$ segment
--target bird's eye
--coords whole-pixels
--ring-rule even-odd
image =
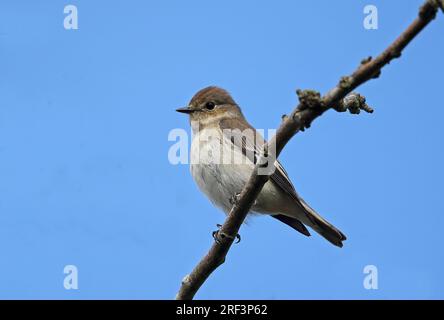
[[[205,108],[209,110],[213,110],[215,107],[215,103],[210,101],[211,102],[207,102],[205,105]]]

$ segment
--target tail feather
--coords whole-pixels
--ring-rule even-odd
[[[298,219],[290,217],[280,214],[276,215],[272,215],[272,217],[286,224],[292,228],[307,236],[311,236],[309,232],[302,222],[301,223]]]
[[[315,225],[313,225],[313,229],[331,243],[339,247],[343,247],[343,243],[342,242],[346,240],[346,236],[339,230],[330,224],[322,221],[320,221]]]
[[[297,206],[294,206],[291,214],[279,215],[272,216],[275,218],[283,222],[297,230],[305,234],[297,223],[302,224],[302,223],[308,226],[314,230],[331,243],[338,247],[342,247],[343,243],[347,238],[340,230],[335,227],[322,217],[303,200],[302,198],[298,197]],[[304,227],[305,231],[307,229]],[[296,222],[292,221],[295,220]]]
[[[338,247],[342,247],[343,245],[342,241],[344,241],[348,238],[339,230],[322,217],[313,209],[300,197],[300,202],[305,212],[311,223],[309,226],[313,228],[317,232],[327,240]]]

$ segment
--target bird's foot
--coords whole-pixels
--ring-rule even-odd
[[[229,199],[230,204],[233,206],[238,204],[240,199],[241,193],[238,193],[234,195]],[[256,199],[253,204],[252,207],[256,206],[257,202],[257,199]]]
[[[234,195],[229,199],[229,201],[231,205],[235,205],[238,204],[238,203],[240,199],[240,193],[238,193]]]
[[[235,237],[233,237],[221,232],[220,230],[222,226],[221,224],[217,224],[218,230],[212,232],[212,236],[216,243],[220,244],[223,238],[229,238],[236,241],[235,242],[236,244],[240,242],[241,241],[241,237],[238,233]]]

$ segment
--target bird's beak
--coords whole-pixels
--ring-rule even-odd
[[[188,107],[184,107],[176,109],[177,112],[188,114],[191,114],[194,110],[187,106]]]

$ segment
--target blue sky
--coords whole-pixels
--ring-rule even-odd
[[[186,104],[196,91],[210,84],[229,89],[251,123],[258,128],[277,128],[282,114],[290,112],[297,102],[295,88],[311,88],[326,92],[343,76],[353,71],[361,59],[384,49],[415,17],[422,0],[372,1],[186,1],[1,1],[0,14],[0,298],[112,299],[173,299],[183,276],[190,271],[212,244],[211,231],[225,218],[197,189],[186,165],[172,166],[168,160],[168,133],[175,128],[189,129],[187,119],[173,110]],[[232,298],[271,299],[407,299],[444,298],[442,228],[444,224],[443,181],[442,75],[444,70],[443,17],[442,13],[405,51],[402,57],[384,69],[380,78],[358,89],[376,110],[374,114],[353,115],[330,112],[315,122],[311,129],[293,138],[280,157],[301,196],[349,237],[342,249],[336,248],[316,234],[308,239],[270,217],[258,217],[241,229],[242,242],[232,248],[225,264],[213,274],[195,297],[202,299]],[[379,28],[371,31],[363,28],[363,7],[369,3],[378,6]],[[63,29],[63,7],[69,3],[78,7],[79,30]],[[77,266],[79,290],[66,290],[63,285],[65,265]],[[378,290],[366,290],[363,285],[365,265],[378,267]]]

